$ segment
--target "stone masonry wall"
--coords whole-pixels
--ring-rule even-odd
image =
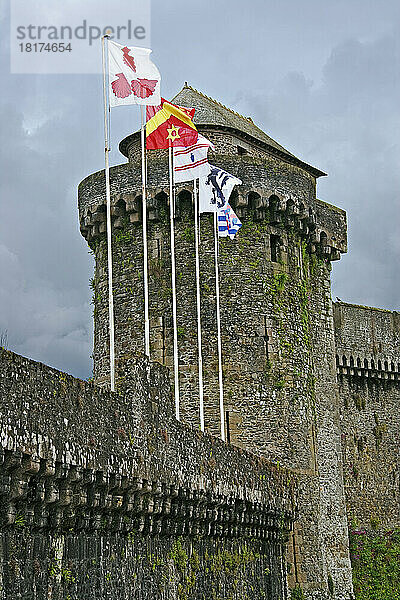
[[[2,349],[0,357],[0,395],[1,437],[0,594],[3,599],[61,600],[128,599],[199,599],[203,598],[266,599],[286,599],[284,547],[296,509],[295,476],[285,469],[220,441],[206,434],[195,433],[174,419],[168,375],[163,367],[138,359],[119,364],[120,393],[112,393]]]
[[[400,315],[396,312],[353,305],[337,302],[335,306],[335,321],[337,368],[339,382],[341,425],[347,507],[349,518],[357,526],[372,530],[387,530],[400,525],[400,352]]]
[[[340,595],[345,590],[352,591],[352,582],[350,562],[348,551],[348,538],[343,475],[343,461],[341,447],[338,390],[335,368],[335,349],[330,277],[330,264],[327,257],[317,260],[317,265],[309,267],[315,271],[310,284],[311,293],[309,318],[310,344],[313,366],[313,384],[315,407],[313,430],[313,444],[315,444],[315,471],[319,486],[319,492],[315,497],[318,502],[319,528],[319,537],[321,545],[324,549],[324,570],[332,595],[336,593]]]
[[[337,259],[346,248],[345,212],[315,199],[315,179],[304,170],[257,151],[239,155],[229,136],[215,135],[216,154],[210,160],[243,180],[230,200],[243,224],[236,240],[220,240],[221,313],[224,365],[225,414],[232,443],[296,469],[303,477],[300,518],[291,541],[292,585],[301,585],[310,598],[321,598],[327,595],[329,577],[334,581],[336,598],[346,598],[352,590],[345,513],[337,412],[325,409],[337,400],[334,361],[332,318],[329,300],[329,274],[326,261]],[[143,266],[140,194],[140,169],[137,161],[137,141],[129,146],[130,166],[115,167],[111,174],[114,220],[114,280],[117,356],[121,358],[143,351]],[[148,153],[149,252],[151,331],[151,353],[155,359],[168,366],[172,366],[172,340],[169,225],[166,152]],[[192,184],[177,187],[176,247],[181,406],[182,420],[195,428],[199,427],[192,191]],[[79,189],[81,229],[96,255],[96,270],[93,283],[95,311],[95,378],[100,383],[108,380],[107,276],[104,214],[103,210],[104,182],[101,172],[83,180]],[[202,314],[206,429],[219,435],[214,266],[211,216],[201,217],[201,259]],[[321,351],[324,357],[317,383],[313,365]],[[318,471],[317,462],[323,462],[327,459],[325,473]],[[333,517],[330,511],[331,501],[339,513]],[[326,501],[322,492],[324,488],[330,491]]]

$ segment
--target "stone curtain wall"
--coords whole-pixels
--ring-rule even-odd
[[[251,454],[227,445],[206,434],[196,433],[174,420],[168,374],[164,368],[142,360],[119,362],[120,393],[114,394],[2,349],[0,358],[1,432],[1,491],[0,580],[2,598],[73,600],[135,598],[139,599],[264,598],[271,600],[286,598],[284,547],[296,510],[295,479],[291,473]]]
[[[335,306],[335,319],[337,366],[340,394],[340,408],[346,496],[349,520],[353,520],[353,527],[362,527],[370,531],[379,530],[383,531],[400,526],[400,355],[400,313],[337,302]]]

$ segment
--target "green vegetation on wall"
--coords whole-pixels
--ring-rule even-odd
[[[299,585],[295,585],[297,586],[291,591],[290,599],[293,600],[304,600],[305,597],[304,596],[302,589]]]
[[[356,600],[400,600],[400,529],[393,530],[378,534],[368,534],[365,529],[353,529],[349,531],[350,543],[350,553],[353,571],[353,583]]]

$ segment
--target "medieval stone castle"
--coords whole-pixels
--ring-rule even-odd
[[[348,529],[351,519],[370,531],[400,526],[399,439],[400,315],[395,312],[331,301],[330,267],[346,250],[346,212],[316,198],[316,180],[325,174],[294,156],[245,118],[186,85],[173,101],[196,109],[196,127],[216,145],[210,161],[242,179],[230,200],[243,225],[235,240],[220,240],[220,267],[226,442],[220,441],[212,216],[201,216],[201,281],[206,433],[199,432],[192,184],[177,185],[176,249],[181,407],[181,423],[175,420],[169,368],[172,364],[172,335],[167,152],[148,152],[151,362],[144,357],[143,276],[140,151],[138,132],[121,141],[120,149],[129,161],[111,169],[117,376],[117,393],[109,392],[108,305],[104,171],[88,176],[79,186],[80,229],[96,258],[95,274],[92,282],[95,326],[94,383],[87,383],[4,350],[0,351],[1,433],[1,481],[0,595],[1,599],[64,600],[127,599],[150,600],[280,600],[292,598],[350,600],[353,595]]]

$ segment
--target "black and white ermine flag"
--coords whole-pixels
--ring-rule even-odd
[[[236,177],[217,167],[210,165],[210,172],[204,177],[199,178],[199,208],[201,213],[206,212],[217,212],[222,209],[226,209],[228,202],[234,186],[242,184],[242,181]]]

